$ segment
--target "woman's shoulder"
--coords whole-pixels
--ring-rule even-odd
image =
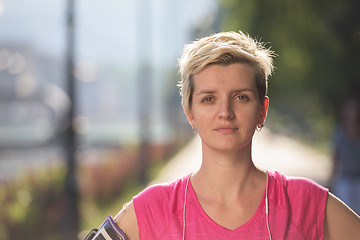
[[[133,198],[133,205],[139,229],[140,239],[148,239],[150,235],[154,239],[160,239],[160,238],[174,218],[177,219],[181,217],[183,207],[185,187],[188,177],[186,176],[176,180],[159,184],[154,184],[146,188]]]
[[[292,209],[297,211],[303,208],[325,209],[327,197],[329,191],[328,189],[315,182],[315,181],[308,178],[302,177],[293,177],[287,176],[278,172],[269,173],[270,179],[270,183],[269,190],[274,202],[279,206],[285,205],[284,207]]]
[[[135,196],[134,199],[145,199],[143,200],[150,198],[153,200],[157,200],[160,198],[164,200],[165,199],[176,197],[184,186],[184,183],[189,176],[187,175],[185,176],[168,182],[153,184],[147,187]]]
[[[154,184],[146,188],[134,197],[133,198],[134,207],[137,214],[142,214],[150,212],[156,212],[165,214],[170,213],[176,214],[181,211],[184,200],[184,194],[187,180],[190,175],[185,176],[177,179],[166,183]]]
[[[324,221],[326,204],[328,193],[328,189],[325,188],[311,179],[302,177],[290,177],[277,172],[269,173],[271,186],[270,185],[269,191],[271,191],[270,198],[270,202],[274,208],[272,209],[273,215],[278,219],[283,219],[289,228],[289,235],[300,231],[300,235],[308,237],[312,239],[317,239],[324,235]]]
[[[318,191],[326,193],[328,192],[328,189],[319,184],[315,181],[311,179],[305,177],[293,176],[287,176],[281,173],[274,171],[276,172],[269,172],[269,176],[273,179],[274,183],[274,187],[283,188],[291,192],[293,191],[298,193],[301,192],[307,192]]]
[[[176,205],[176,196],[182,187],[184,180],[189,176],[186,176],[166,183],[154,184],[149,186],[135,196],[134,196],[132,201],[125,205],[123,209],[115,216],[115,221],[120,228],[124,230],[129,238],[134,239],[139,239],[139,233],[142,239],[147,239],[146,234],[150,233],[157,236],[158,232],[161,232],[165,222],[167,222],[169,217],[174,210],[176,211],[176,207],[174,208],[174,202]]]

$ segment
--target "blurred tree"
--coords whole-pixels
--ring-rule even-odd
[[[223,8],[223,30],[242,31],[256,37],[260,40],[270,42],[273,50],[278,54],[275,60],[275,75],[269,79],[269,94],[271,101],[272,109],[289,117],[288,121],[296,122],[302,131],[315,134],[316,136],[329,137],[329,133],[333,125],[333,117],[342,99],[351,93],[359,94],[360,84],[360,73],[358,69],[360,65],[360,19],[357,15],[360,11],[360,1],[354,0],[332,0],[328,1],[322,0],[317,1],[307,0],[255,0],[251,1],[221,0]]]

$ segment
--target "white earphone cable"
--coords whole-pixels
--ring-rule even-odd
[[[266,178],[267,176],[266,183],[265,195],[266,215],[266,220],[267,226],[269,237],[270,240],[272,240],[272,237],[269,224],[269,205],[268,201],[269,203],[268,196],[268,172],[266,172]]]
[[[186,208],[187,196],[187,192],[190,179],[191,175],[191,173],[187,180],[185,191],[184,203],[183,212],[183,238],[181,239],[185,240],[185,231],[186,217],[185,219],[186,212]]]

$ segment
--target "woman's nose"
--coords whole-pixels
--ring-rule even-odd
[[[219,118],[226,119],[230,119],[234,118],[235,114],[234,115],[233,107],[231,101],[227,100],[225,100],[221,102],[219,108],[219,112],[218,114]]]

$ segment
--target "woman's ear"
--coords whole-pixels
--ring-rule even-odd
[[[264,123],[266,118],[269,105],[269,99],[266,95],[264,102],[263,103],[261,114],[260,116],[261,120],[261,123]]]
[[[191,110],[190,108],[185,108],[183,104],[183,109],[185,114],[187,118],[188,123],[190,124],[192,128],[196,128],[194,119],[192,115]]]

